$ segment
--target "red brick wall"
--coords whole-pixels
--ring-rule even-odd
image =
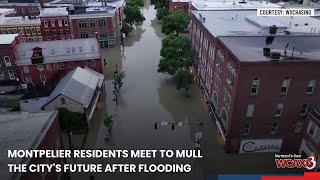
[[[318,126],[319,128],[320,126],[320,114],[316,112],[313,111],[315,110],[311,107],[310,107],[304,122],[302,130],[301,130],[303,138],[309,141],[313,146],[317,152],[315,152],[315,156],[319,158],[320,152],[320,143],[315,142],[313,138],[308,134],[308,130],[310,122],[312,122]]]
[[[22,66],[19,67],[19,75],[22,80],[23,78],[23,83],[26,83],[26,76],[31,76],[32,80],[35,82],[41,82],[40,75],[41,73],[45,75],[46,77],[46,81],[56,81],[63,77],[64,76],[69,72],[75,68],[79,66],[80,67],[84,67],[83,62],[84,61],[74,61],[74,67],[72,68],[68,65],[72,62],[64,62],[64,69],[62,70],[54,70],[54,64],[50,64],[51,70],[48,70],[46,64],[42,64],[43,66],[43,71],[40,72],[38,69],[38,65],[29,65],[29,73],[25,73]],[[92,61],[90,60],[88,61],[88,65],[87,67],[92,69],[98,72],[103,73],[102,63],[100,59],[94,60],[96,62],[96,66],[92,66]],[[60,64],[59,62],[58,65]],[[22,76],[21,74],[22,72]]]
[[[73,38],[71,36],[72,33],[70,29],[69,20],[68,16],[64,16],[66,17],[55,17],[41,18],[41,30],[43,37],[43,39],[44,41],[49,40],[58,40],[69,39]],[[65,35],[55,36],[52,35],[47,37],[46,35],[46,31],[48,31],[52,33],[54,30],[56,31],[65,30],[63,31],[69,30],[70,34]],[[58,24],[58,20],[62,20],[63,26],[59,26]],[[55,22],[55,27],[52,27],[51,25],[51,21],[54,20]],[[44,25],[44,21],[47,21],[48,23],[48,27],[45,27]],[[65,25],[64,23],[65,19],[68,23],[68,25]]]
[[[7,5],[5,3],[1,3],[0,6],[0,8],[15,8],[16,12],[15,16],[39,16],[40,12],[38,7],[40,6],[38,5],[21,6],[17,6]]]
[[[60,145],[59,149],[64,149],[63,144],[63,140],[62,140],[58,117],[56,117],[56,118],[49,129],[39,145],[37,149],[52,149],[55,147],[57,139],[59,139],[59,143]],[[47,162],[45,158],[40,159],[39,158],[35,158],[31,159],[30,164],[36,164],[57,163],[61,164],[66,163],[64,159],[57,158],[53,159],[48,159],[49,161],[48,160]],[[20,179],[21,180],[39,179],[43,174],[41,173],[23,173]],[[51,172],[46,174],[45,179],[48,180],[58,180],[58,177],[56,172]]]
[[[186,13],[188,13],[189,9],[189,2],[172,2],[172,0],[170,0],[169,3],[169,12],[172,13],[172,12],[180,10]]]

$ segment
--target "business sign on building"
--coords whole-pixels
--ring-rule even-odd
[[[282,144],[283,140],[281,139],[265,139],[259,140],[251,139],[253,140],[248,139],[246,140],[242,140],[241,143],[239,151],[239,153],[250,153],[269,152],[279,152],[281,149]]]

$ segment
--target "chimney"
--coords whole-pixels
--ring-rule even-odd
[[[276,34],[277,30],[277,26],[275,25],[271,26],[270,25],[269,33],[272,34]]]
[[[41,9],[44,8],[44,0],[39,0],[40,4],[40,7]]]

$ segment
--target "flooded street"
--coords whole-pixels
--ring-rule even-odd
[[[144,179],[205,179],[208,174],[225,173],[288,173],[288,170],[280,170],[275,167],[273,154],[248,154],[244,155],[232,154],[226,154],[223,149],[223,141],[218,134],[217,128],[214,121],[210,116],[207,106],[203,98],[203,94],[196,84],[191,87],[190,98],[186,98],[185,91],[176,91],[174,83],[169,76],[163,74],[157,73],[157,67],[160,57],[161,40],[164,36],[161,32],[161,26],[155,17],[156,12],[148,0],[142,10],[146,19],[141,25],[137,26],[130,36],[125,41],[125,48],[119,47],[103,49],[102,59],[106,59],[105,72],[107,79],[112,79],[116,64],[119,70],[125,71],[126,75],[123,86],[118,97],[119,106],[115,107],[112,97],[112,86],[106,83],[106,103],[99,104],[99,109],[94,116],[94,121],[84,147],[90,149],[94,148],[99,149],[194,149],[195,143],[195,133],[200,130],[198,125],[199,121],[203,122],[203,139],[201,143],[201,151],[203,158],[199,159],[118,159],[89,160],[96,163],[136,163],[157,164],[161,163],[182,164],[186,163],[191,164],[193,170],[189,173],[163,174],[152,173],[148,174],[95,174],[95,179],[131,179],[135,178]],[[103,116],[107,111],[107,109],[115,110],[115,120],[111,135],[106,128],[102,123]],[[173,131],[170,125],[166,126],[159,126],[155,129],[154,124],[161,121],[176,122],[183,122],[183,126],[176,126]],[[74,179],[89,179],[89,174],[82,174],[80,175],[73,175]],[[104,137],[108,136],[108,142],[105,143]]]

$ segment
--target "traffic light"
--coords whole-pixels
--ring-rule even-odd
[[[176,125],[172,124],[172,130],[174,130],[175,126]]]
[[[155,129],[157,129],[157,123],[155,123],[154,126]]]

